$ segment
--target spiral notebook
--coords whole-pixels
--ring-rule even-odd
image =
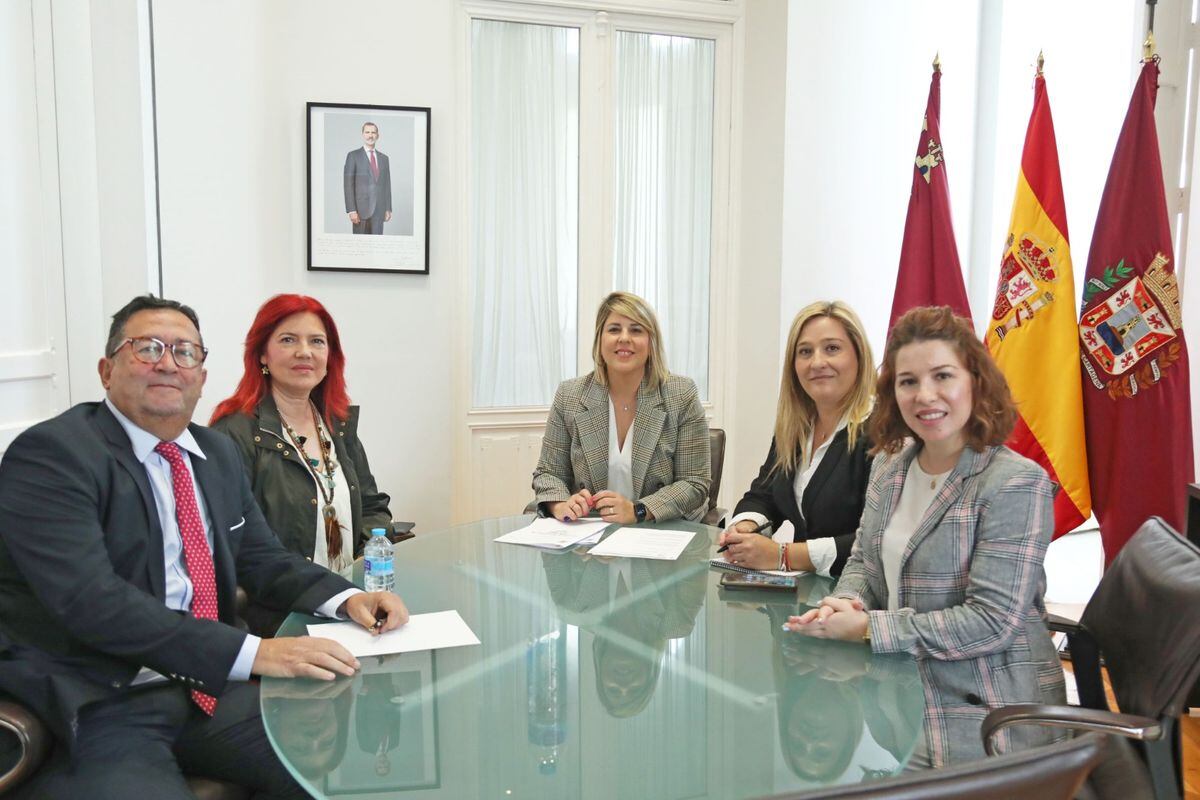
[[[800,575],[802,571],[768,570],[758,570],[734,564],[721,558],[714,558],[710,560],[710,567],[740,574],[757,574],[788,577]]]

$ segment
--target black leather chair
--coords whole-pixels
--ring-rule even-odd
[[[728,510],[717,507],[718,498],[723,472],[723,464],[725,451],[726,435],[724,430],[719,428],[710,428],[709,433],[710,450],[711,480],[708,501],[707,511],[702,521],[707,525],[717,526]]]
[[[990,748],[992,734],[1008,725],[1033,724],[1097,731],[1122,737],[1109,749],[1115,753],[1133,753],[1120,758],[1121,769],[1099,769],[1093,781],[1095,793],[1102,797],[1152,796],[1164,800],[1174,800],[1182,795],[1180,721],[1189,692],[1200,677],[1200,550],[1157,517],[1150,518],[1122,549],[1102,578],[1077,625],[1056,619],[1054,627],[1067,631],[1081,706],[1015,705],[993,711],[984,721],[985,747]],[[1102,657],[1121,713],[1109,711],[1099,670]],[[1110,772],[1124,781],[1134,780],[1142,787],[1116,790],[1103,775]]]
[[[0,700],[0,795],[4,794],[26,780],[40,765],[51,747],[51,736],[40,720],[22,705],[8,700]]]
[[[1066,800],[1075,796],[1091,772],[1104,758],[1105,740],[1097,734],[1087,734],[1060,743],[976,761],[942,769],[931,769],[873,782],[818,789],[801,793],[776,796],[773,800],[815,800],[829,798],[846,800],[958,800],[965,797],[974,800]]]
[[[10,793],[36,773],[52,749],[52,736],[42,722],[24,706],[10,699],[0,700],[0,797]],[[205,778],[188,777],[189,787],[199,800],[248,800],[250,794],[246,789],[227,782]]]

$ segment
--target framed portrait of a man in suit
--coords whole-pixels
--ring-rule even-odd
[[[308,270],[394,272],[428,274],[430,108],[308,102],[307,107],[307,176]]]

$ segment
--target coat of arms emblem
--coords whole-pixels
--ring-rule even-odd
[[[1013,244],[1016,239],[1010,232],[1006,245],[1006,255],[1002,263],[992,318],[999,323],[992,329],[1001,342],[1008,333],[1033,318],[1039,310],[1054,301],[1053,292],[1042,289],[1039,284],[1052,283],[1057,280],[1056,257],[1055,249],[1039,241],[1030,234],[1022,235],[1014,254]]]
[[[1178,287],[1174,274],[1166,269],[1167,258],[1159,252],[1141,276],[1134,276],[1116,288],[1104,299],[1083,310],[1080,321],[1080,337],[1087,355],[1081,355],[1085,367],[1096,389],[1107,389],[1113,397],[1133,397],[1140,389],[1158,382],[1164,369],[1178,358],[1179,348],[1177,340],[1182,324]],[[1101,277],[1090,279],[1085,289],[1085,304],[1095,295],[1111,288],[1134,271],[1122,261],[1114,267],[1108,268]],[[1103,382],[1093,366],[1092,361],[1114,379]]]

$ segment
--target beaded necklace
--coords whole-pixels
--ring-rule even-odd
[[[322,423],[320,416],[310,402],[310,408],[317,434],[320,458],[309,458],[303,448],[307,438],[296,434],[282,413],[280,415],[285,431],[292,442],[306,467],[317,483],[323,502],[322,510],[327,548],[327,554],[331,564],[340,558],[342,547],[341,528],[333,502],[336,485],[333,478],[338,465],[330,456],[331,442]]]

